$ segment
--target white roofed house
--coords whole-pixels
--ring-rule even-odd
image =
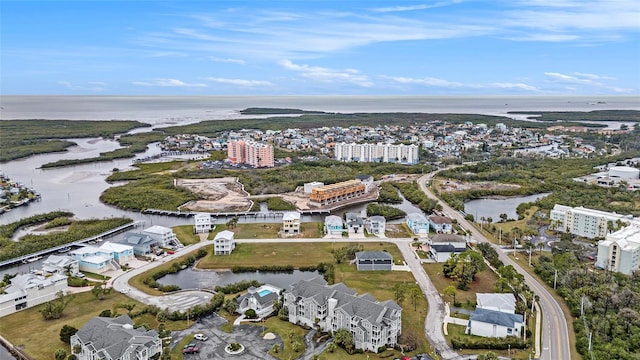
[[[301,213],[294,211],[289,211],[284,213],[283,217],[282,232],[285,234],[300,234],[300,225]]]
[[[324,230],[327,235],[342,235],[342,232],[345,230],[342,218],[338,216],[333,215],[325,216],[324,226]]]
[[[406,221],[407,225],[412,232],[417,235],[425,235],[429,233],[430,224],[426,217],[421,213],[411,213],[406,216]]]
[[[51,255],[42,263],[42,270],[46,273],[52,274],[57,273],[64,275],[70,274],[74,274],[79,272],[79,261],[68,256],[55,255]]]
[[[107,271],[120,269],[120,265],[113,259],[112,254],[106,250],[102,250],[99,248],[91,246],[86,246],[71,251],[68,255],[79,261],[79,270],[99,274],[101,274]]]
[[[143,230],[143,233],[148,235],[157,241],[161,247],[166,247],[170,246],[174,244],[181,247],[181,243],[178,240],[174,232],[169,228],[163,226],[155,225]]]
[[[364,222],[362,218],[362,217],[357,214],[352,212],[348,212],[347,214],[346,212],[346,219],[347,229],[349,233],[359,234],[363,233],[362,229],[363,229]]]
[[[279,300],[279,296],[281,289],[274,286],[265,284],[257,288],[253,287],[250,287],[247,292],[236,299],[238,306],[236,311],[241,314],[244,314],[248,309],[253,309],[260,318],[268,316],[273,312],[273,305],[274,301]]]
[[[385,234],[386,223],[386,219],[382,216],[377,215],[369,217],[365,221],[365,229],[371,234],[378,236],[384,236]]]
[[[214,255],[229,255],[234,250],[235,246],[234,233],[228,230],[224,230],[215,235],[214,241]]]
[[[148,360],[157,355],[162,353],[162,342],[155,330],[147,330],[143,327],[134,329],[134,323],[128,315],[122,315],[116,318],[95,317],[90,320],[75,334],[71,338],[71,352],[80,360],[95,360],[99,359],[110,360]],[[81,350],[77,353],[73,350],[77,348]]]
[[[201,233],[208,233],[211,231],[212,227],[212,222],[211,215],[207,213],[198,213],[194,215],[194,233],[198,234]]]
[[[111,254],[112,258],[116,261],[121,265],[127,264],[136,257],[134,255],[134,250],[133,246],[117,243],[110,242],[106,241],[98,248],[101,250]]]
[[[66,293],[68,288],[67,281],[67,276],[56,274],[46,277],[29,273],[18,275],[10,280],[10,285],[4,289],[4,294],[0,294],[0,317],[8,315],[25,308],[32,307],[55,299],[58,292]]]

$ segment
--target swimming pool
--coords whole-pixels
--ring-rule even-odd
[[[267,289],[264,289],[258,292],[258,294],[262,297],[263,297],[271,293],[271,291]]]

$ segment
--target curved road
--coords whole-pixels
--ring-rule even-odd
[[[441,205],[445,214],[449,217],[457,220],[458,224],[471,231],[472,235],[477,241],[486,242],[490,244],[495,248],[499,255],[500,260],[507,265],[512,265],[519,273],[523,274],[527,284],[531,289],[539,298],[539,304],[543,315],[542,348],[540,359],[545,360],[566,360],[571,359],[571,349],[567,322],[561,307],[545,287],[519,265],[505,254],[498,246],[488,241],[488,239],[466,220],[462,214],[449,206],[438,198],[427,188],[426,183],[431,180],[436,171],[425,175],[420,178],[418,182],[421,189],[429,197],[438,201]],[[430,302],[429,313],[432,307]]]

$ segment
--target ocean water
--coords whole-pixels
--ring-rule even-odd
[[[250,107],[291,108],[347,113],[360,112],[414,112],[437,113],[470,113],[496,115],[506,115],[510,111],[584,111],[613,109],[624,110],[640,110],[640,96],[582,96],[578,97],[556,96],[486,96],[482,97],[462,96],[0,96],[0,119],[57,119],[80,120],[136,120],[154,125],[182,125],[206,120],[243,118],[238,111]]]

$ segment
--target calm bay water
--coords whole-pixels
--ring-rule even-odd
[[[501,198],[491,198],[472,200],[465,203],[465,213],[473,215],[477,222],[482,217],[488,218],[491,217],[493,222],[496,222],[500,220],[500,214],[507,214],[508,219],[517,219],[518,217],[516,210],[518,205],[522,203],[531,202],[548,195],[548,193],[543,193],[526,196],[522,196]]]

